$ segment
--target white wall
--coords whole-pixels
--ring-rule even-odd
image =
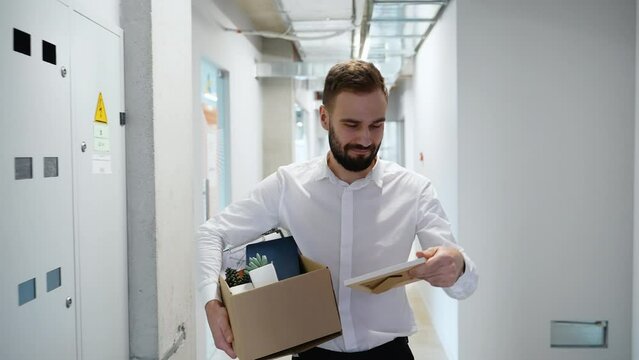
[[[414,90],[414,77],[398,78],[396,89],[392,88],[388,98],[398,96],[398,116],[404,116],[404,144],[405,168],[416,170],[419,156],[419,152],[415,144],[417,120],[415,113]]]
[[[632,246],[632,210],[634,133],[635,41],[635,1],[566,0],[562,1],[487,0],[458,2],[459,174],[459,237],[476,262],[481,275],[478,291],[459,306],[459,359],[569,359],[593,360],[630,358]],[[550,349],[550,320],[610,320],[609,345],[608,349]]]
[[[636,87],[639,83],[639,27],[635,24],[636,28],[635,69],[635,159],[634,163],[635,167],[634,178],[634,231],[633,282],[633,291],[632,312],[633,316],[632,331],[632,360],[639,360],[639,92]],[[639,6],[637,6],[636,19],[639,19]]]
[[[186,325],[187,334],[184,344],[171,359],[193,359],[195,355],[195,338],[187,335],[194,333],[194,312],[192,306],[195,298],[192,282],[193,253],[192,249],[193,227],[193,191],[192,187],[193,155],[191,109],[192,96],[191,89],[191,1],[152,0],[153,107],[155,163],[157,265],[158,289],[158,340],[160,358],[164,358],[182,335],[178,328],[182,324]]]
[[[437,191],[443,206],[453,226],[453,233],[457,235],[458,213],[457,108],[457,2],[453,1],[449,4],[441,18],[421,48],[415,60],[415,69],[413,82],[414,110],[413,116],[407,116],[407,121],[414,130],[406,133],[412,135],[411,163],[413,169],[431,179]],[[436,330],[450,360],[458,359],[458,337],[457,302],[445,295],[443,291],[427,286],[420,288]],[[458,240],[463,247],[467,238],[459,237]],[[418,155],[421,151],[424,155],[424,160],[420,162]]]
[[[233,28],[235,19],[231,20],[213,2],[201,0],[193,0],[193,62],[199,64],[199,59],[205,57],[217,66],[229,72],[230,110],[230,143],[231,163],[232,201],[244,198],[257,182],[262,179],[262,135],[261,90],[256,75],[256,62],[261,58],[258,49],[244,36],[236,33],[223,31],[218,24]],[[203,163],[203,143],[194,150],[197,163]],[[199,98],[193,100],[193,116],[201,116]],[[193,84],[193,89],[199,93],[199,84]],[[195,134],[205,130],[202,128],[194,128]],[[198,179],[198,189],[201,189],[201,181]],[[199,65],[193,70],[199,73]],[[205,177],[202,172],[200,179]],[[203,169],[203,165],[197,167]]]
[[[206,130],[202,117],[201,104],[199,96],[200,60],[204,57],[221,69],[228,71],[229,77],[229,96],[231,175],[232,202],[246,196],[256,183],[262,179],[262,92],[259,82],[255,77],[256,63],[261,56],[256,46],[260,42],[254,38],[250,39],[235,33],[223,31],[219,24],[229,27],[246,28],[247,19],[241,18],[241,13],[234,9],[231,2],[226,2],[224,9],[218,8],[219,2],[215,3],[203,0],[194,0],[192,10],[192,90],[194,95],[192,100],[193,142],[194,147],[193,162],[194,166],[192,179],[193,183],[194,213],[194,229],[199,226],[205,216],[202,201],[202,182],[205,177],[205,147],[203,134]],[[211,332],[202,330],[207,328],[203,305],[196,301],[197,345],[197,359],[204,359],[207,355],[206,343]],[[220,351],[215,351],[215,358],[225,358]]]

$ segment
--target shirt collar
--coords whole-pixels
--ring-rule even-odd
[[[363,182],[365,186],[369,181],[371,181],[380,188],[382,188],[383,180],[383,166],[381,163],[381,159],[377,156],[377,160],[373,168],[366,177],[358,180],[352,184]],[[341,181],[331,170],[328,165],[328,152],[327,155],[323,157],[318,158],[317,170],[315,176],[313,177],[315,181],[318,181],[326,178],[333,179],[337,181]]]

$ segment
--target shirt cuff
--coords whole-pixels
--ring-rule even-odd
[[[465,272],[461,275],[453,286],[444,289],[447,294],[451,297],[459,300],[464,299],[468,297],[473,294],[477,287],[478,279],[477,269],[472,261],[464,253],[465,267]]]
[[[212,283],[207,285],[200,289],[200,296],[203,305],[206,305],[209,301],[213,300],[217,300],[222,301],[218,283]]]

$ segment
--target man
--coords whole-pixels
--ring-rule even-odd
[[[373,65],[363,61],[353,60],[333,66],[327,75],[320,112],[321,124],[329,133],[330,150],[327,155],[304,163],[284,166],[261,182],[246,199],[232,204],[201,227],[198,249],[200,267],[199,290],[204,300],[208,321],[217,347],[233,358],[232,335],[226,310],[220,300],[217,281],[221,265],[221,251],[225,245],[237,246],[256,238],[263,232],[274,227],[288,228],[304,255],[328,266],[331,272],[342,326],[342,335],[300,355],[300,359],[413,359],[406,336],[417,330],[403,287],[375,295],[353,290],[343,285],[344,280],[407,260],[415,235],[425,250],[416,254],[427,262],[412,270],[411,275],[443,289],[451,297],[461,299],[471,295],[476,288],[478,277],[473,263],[455,243],[449,224],[429,180],[392,163],[376,158],[383,136],[388,97],[383,78]]]

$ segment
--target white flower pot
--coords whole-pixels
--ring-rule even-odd
[[[278,281],[277,275],[274,267],[272,263],[266,265],[250,271],[249,274],[254,287],[257,288],[268,285],[274,283]]]
[[[231,293],[231,294],[235,295],[246,291],[254,288],[253,284],[251,283],[246,283],[240,285],[234,286],[230,288],[229,289]]]

